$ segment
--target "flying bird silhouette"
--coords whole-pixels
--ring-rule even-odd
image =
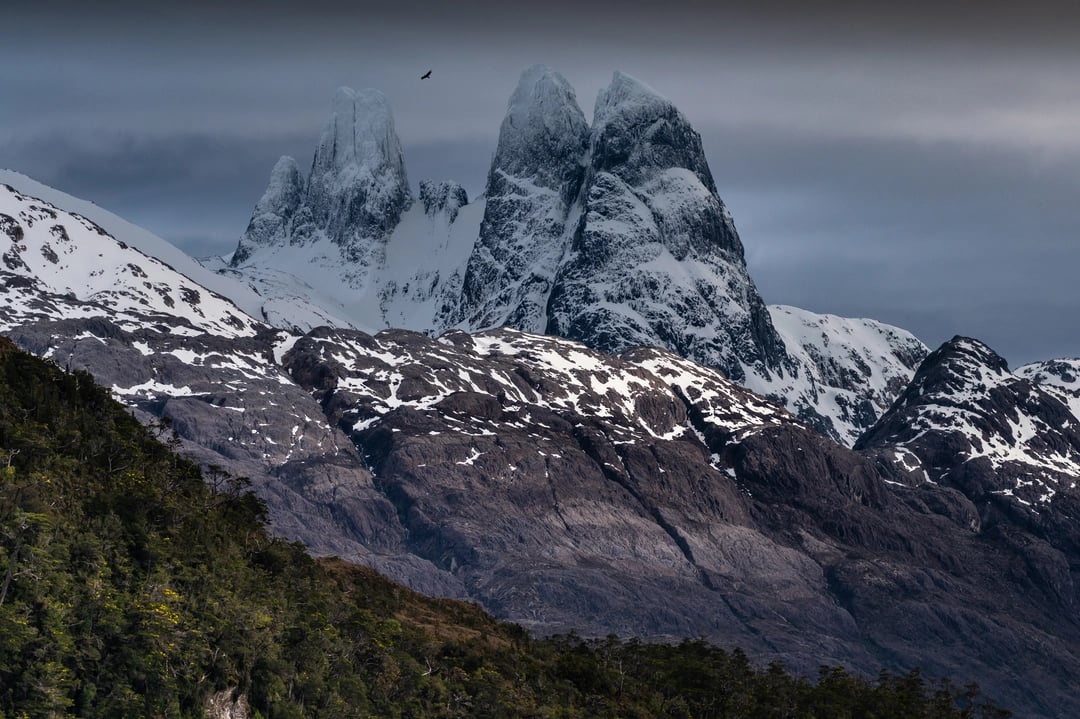
[[[429,79],[432,73],[432,70],[428,70],[427,72],[422,75],[420,79]]]

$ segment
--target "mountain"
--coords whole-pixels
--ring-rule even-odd
[[[1034,512],[1008,509],[1008,496],[965,494],[965,485],[922,481],[916,441],[891,443],[889,432],[853,452],[810,430],[793,415],[713,370],[660,348],[636,348],[616,357],[570,340],[503,329],[477,333],[449,332],[437,338],[400,329],[373,334],[326,326],[302,334],[270,327],[207,292],[205,308],[182,300],[187,278],[120,247],[126,240],[86,226],[81,217],[2,187],[6,232],[36,238],[17,254],[34,262],[0,271],[0,282],[26,291],[3,293],[4,332],[21,346],[71,369],[88,369],[141,420],[167,419],[196,461],[250,477],[279,534],[306,542],[313,551],[364,563],[431,594],[467,598],[541,633],[566,630],[670,639],[694,635],[741,646],[756,660],[780,659],[796,670],[812,673],[822,663],[843,663],[862,674],[921,665],[929,676],[955,675],[981,682],[993,698],[1037,717],[1066,717],[1080,711],[1071,687],[1080,665],[1080,628],[1075,613],[1078,553],[1070,526],[1072,489],[1058,482],[1054,498]],[[111,293],[98,298],[94,262],[70,263],[52,286],[53,263],[41,251],[55,224],[78,241],[78,256],[135,263],[150,281],[172,289],[173,305],[155,301],[134,271],[114,271]],[[833,349],[816,360],[824,370],[843,367],[849,354],[838,338],[856,334],[849,347],[864,347],[877,329],[870,323],[823,322],[794,315],[785,326],[807,334],[806,345]],[[959,372],[966,398],[1010,380],[981,349],[975,370]],[[449,218],[462,195],[429,186],[430,206]],[[959,478],[966,456],[953,454],[954,466],[934,467]],[[919,377],[931,376],[945,349],[924,361]],[[873,340],[882,348],[904,344],[886,332]],[[1017,391],[1003,396],[1042,402],[1041,395]],[[1020,454],[1043,449],[1030,442],[1016,446]],[[1064,403],[1046,403],[1045,422]],[[988,472],[1011,471],[1011,465],[990,465]],[[935,383],[917,378],[930,397]],[[924,392],[901,393],[913,402]]]
[[[589,140],[589,127],[577,103],[575,93],[565,78],[539,64],[524,71],[510,99],[486,183],[484,216],[465,272],[460,297],[448,297],[448,310],[435,321],[441,327],[487,328],[508,325],[527,331],[544,332],[548,325],[548,306],[555,278],[562,264],[581,213],[578,200],[585,174],[585,161]]]
[[[120,323],[132,327],[161,322],[170,325],[170,332],[177,335],[212,332],[229,338],[255,335],[256,323],[228,299],[208,290],[156,258],[113,238],[101,227],[82,215],[66,212],[41,199],[21,193],[6,183],[0,186],[0,230],[5,236],[2,258],[7,299],[1,311],[0,324],[9,327],[35,320],[90,316],[105,310]]]
[[[616,73],[611,85],[598,96],[590,142],[589,169],[582,200],[583,219],[551,295],[548,332],[577,339],[604,351],[617,352],[636,346],[660,345],[702,364],[717,367],[739,382],[750,372],[766,375],[781,368],[788,357],[746,270],[742,247],[729,214],[719,199],[697,134],[669,101],[627,75]]]
[[[374,330],[390,326],[429,327],[441,301],[438,293],[446,283],[461,275],[483,213],[483,202],[470,205],[464,190],[457,183],[421,181],[419,202],[415,201],[407,177],[404,158],[388,101],[380,91],[340,88],[334,97],[330,119],[319,140],[307,179],[302,178],[295,159],[283,156],[272,170],[270,180],[236,249],[216,271],[247,286],[262,298],[259,313],[269,324],[302,332],[323,325]]]
[[[1073,520],[1080,510],[1080,417],[1073,412],[1066,389],[1054,384],[1041,384],[1033,379],[1067,381],[1066,362],[1043,363],[1041,370],[1029,365],[1023,377],[1010,372],[1004,359],[978,340],[956,336],[929,356],[891,409],[856,443],[856,448],[889,448],[910,471],[912,481],[957,488],[980,508],[981,521],[992,521],[1001,513],[1046,538],[1052,545],[1075,553],[1080,547],[1080,529]]]
[[[870,679],[829,667],[815,685],[775,667],[753,668],[741,651],[729,652],[698,641],[675,645],[533,638],[516,626],[499,623],[474,605],[421,596],[370,571],[335,560],[314,561],[297,546],[268,535],[261,503],[245,491],[244,481],[212,472],[202,476],[195,465],[176,455],[83,373],[68,373],[16,350],[11,341],[0,337],[0,439],[5,456],[0,503],[0,713],[4,716],[205,716],[211,719],[296,716],[351,717],[358,715],[465,716],[505,709],[504,715],[593,716],[599,706],[619,716],[670,716],[670,702],[694,716],[727,704],[765,715],[797,706],[813,712],[874,706],[877,711],[926,712],[940,701],[939,690],[922,684],[918,673]],[[957,703],[943,717],[993,709],[969,689],[951,683],[943,693]]]
[[[156,259],[136,250],[133,243],[150,248],[165,242],[97,209],[98,218],[123,240],[81,215],[0,184],[0,219],[8,246],[0,273],[0,329],[25,349],[68,368],[87,370],[145,423],[165,417],[179,433],[187,453],[205,466],[217,466],[252,479],[261,496],[267,500],[276,530],[304,542],[318,554],[337,554],[359,560],[372,552],[335,526],[345,507],[319,504],[318,496],[332,496],[335,486],[346,481],[356,490],[371,479],[347,437],[328,423],[319,404],[287,376],[278,359],[298,337],[252,319],[239,308]],[[400,567],[398,576],[412,578],[413,585],[437,593],[453,593],[423,581],[432,574],[421,566],[414,573]],[[9,172],[4,179],[35,190],[36,183]],[[189,258],[189,265],[221,286],[227,279],[207,272]],[[412,557],[383,558],[411,565],[424,563]],[[63,192],[43,193],[67,205]],[[84,210],[95,210],[89,203],[72,203]]]
[[[729,211],[720,198],[698,134],[671,102],[641,82],[619,72],[598,98],[590,127],[568,82],[549,67],[528,67],[511,95],[481,201],[470,204],[464,190],[452,183],[420,182],[421,202],[412,206],[401,149],[385,97],[376,91],[340,89],[306,181],[292,158],[280,159],[224,274],[239,279],[264,298],[259,314],[272,325],[306,331],[320,325],[374,332],[390,326],[436,334],[451,329],[474,331],[504,326],[579,340],[593,348],[616,354],[636,346],[659,346],[713,368],[785,405],[825,435],[850,445],[887,407],[928,349],[904,331],[867,320],[849,321],[790,308],[766,307],[746,268],[743,246]],[[854,364],[845,370],[835,366],[837,340]],[[442,197],[451,198],[452,211],[440,211]]]

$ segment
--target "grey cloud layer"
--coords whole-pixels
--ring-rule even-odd
[[[5,17],[0,38],[0,163],[106,206],[199,253],[231,250],[278,154],[293,154],[305,168],[337,85],[377,86],[391,98],[413,178],[458,179],[474,194],[481,188],[507,98],[521,68],[538,60],[553,65],[570,79],[588,116],[596,93],[619,67],[671,97],[702,132],[715,176],[742,232],[752,271],[767,300],[895,322],[934,344],[955,332],[979,336],[1015,362],[1057,355],[1080,355],[1080,296],[1070,275],[1080,262],[1080,213],[1075,210],[1080,161],[1080,92],[1076,11],[1051,3],[986,3],[942,9],[933,4],[814,3],[766,2],[752,12],[702,3],[543,3],[397,3],[393,8],[315,1],[303,4],[229,4],[227,9],[108,4],[39,4]],[[418,74],[431,67],[435,76],[421,84]]]

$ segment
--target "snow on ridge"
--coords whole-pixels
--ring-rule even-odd
[[[0,185],[7,184],[22,194],[43,200],[71,215],[80,215],[102,228],[115,239],[132,247],[149,257],[155,258],[165,266],[188,278],[193,282],[229,300],[250,316],[257,317],[259,312],[259,296],[246,286],[208,270],[180,249],[154,234],[123,219],[91,202],[74,197],[12,170],[0,169]]]
[[[906,330],[867,318],[847,318],[829,314],[820,314],[787,305],[769,305],[768,309],[773,325],[798,368],[796,372],[782,371],[766,376],[748,366],[746,386],[762,395],[784,397],[793,412],[812,410],[831,421],[833,430],[846,445],[851,446],[879,415],[888,410],[895,398],[911,380],[919,364],[929,351],[923,343]]]
[[[894,411],[900,418],[898,425],[895,418],[887,431],[897,433],[886,441],[896,448],[908,448],[947,466],[930,469],[948,475],[954,465],[980,460],[987,463],[993,477],[990,492],[1014,498],[1019,504],[1036,512],[1064,487],[1073,488],[1080,473],[1080,424],[1075,393],[1064,387],[1031,380],[1039,374],[1039,367],[1030,366],[1015,374],[1010,372],[1005,361],[981,341],[957,336],[939,348],[922,368]],[[949,457],[940,456],[941,442],[952,448]]]
[[[659,106],[670,106],[672,102],[645,83],[621,71],[615,70],[611,83],[597,96],[594,112],[593,126],[598,129],[617,116],[622,115],[634,115],[645,110]]]
[[[1030,363],[1017,368],[1014,372],[1017,376],[1023,377],[1039,384],[1080,391],[1080,358],[1062,358]]]
[[[0,215],[9,241],[2,256],[6,271],[32,278],[46,290],[101,307],[97,314],[134,317],[146,322],[158,317],[179,319],[199,331],[231,337],[253,336],[260,325],[226,298],[205,288],[158,259],[115,237],[90,219],[62,208],[48,200],[25,194],[6,183],[0,186]],[[11,304],[20,296],[16,293],[5,293],[9,310],[23,313],[27,319],[42,315],[29,305],[19,309]],[[178,332],[183,330],[173,322],[165,322]]]
[[[649,424],[638,405],[645,399],[677,406],[687,397],[702,409],[705,422],[724,432],[742,437],[766,427],[795,421],[788,413],[725,379],[722,375],[658,348],[637,349],[620,359],[591,350],[579,343],[547,335],[535,335],[505,328],[471,335],[455,332],[436,340],[396,330],[369,336],[327,330],[300,340],[309,351],[314,350],[335,369],[336,390],[350,393],[365,409],[355,410],[354,431],[369,428],[381,416],[402,406],[426,412],[459,391],[499,397],[506,411],[527,415],[529,406],[606,422],[620,442],[645,437],[668,440],[699,434],[689,419],[674,426]]]

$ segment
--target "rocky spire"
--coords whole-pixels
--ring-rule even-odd
[[[310,215],[305,219],[345,249],[350,249],[362,238],[381,239],[393,229],[412,201],[400,142],[396,134],[389,104],[382,92],[370,89],[357,91],[342,86],[334,95],[332,114],[322,134],[314,157],[305,195],[305,205]]]
[[[568,216],[582,184],[589,129],[572,88],[562,76],[542,64],[525,69],[510,99],[487,182],[485,212],[478,239],[466,269],[460,303],[441,322],[445,327],[460,324],[473,328],[509,325],[532,331],[543,331],[547,323],[546,307],[553,280],[569,240]]]
[[[503,190],[503,175],[509,175],[516,178],[529,178],[541,187],[558,191],[568,203],[574,198],[563,193],[576,192],[581,178],[581,163],[585,151],[589,128],[577,102],[574,90],[560,74],[543,65],[534,65],[524,71],[509,101],[507,111],[500,128],[500,134],[488,181],[488,192]]]
[[[230,264],[234,267],[240,266],[248,259],[255,248],[262,246],[285,245],[288,239],[289,222],[300,205],[303,191],[301,175],[296,160],[289,156],[282,156],[273,168],[267,189],[256,205],[251,220],[232,257]]]
[[[316,253],[336,264],[343,260],[343,272],[354,290],[367,281],[371,271],[380,264],[386,238],[412,202],[400,142],[395,132],[392,113],[384,95],[380,91],[339,88],[334,97],[332,114],[320,138],[305,186],[295,159],[284,157],[274,167],[268,188],[258,203],[230,263],[234,268],[248,262],[260,248],[279,248],[288,245],[304,245],[325,239],[332,243],[328,254],[325,249]],[[289,271],[294,260],[286,259],[284,270]],[[341,257],[332,248],[338,246]]]
[[[581,221],[550,298],[547,332],[581,340],[605,351],[618,352],[636,345],[661,345],[701,363],[723,369],[733,379],[742,380],[748,371],[768,374],[789,360],[745,265],[742,246],[730,215],[718,196],[702,147],[700,136],[672,103],[641,82],[617,71],[610,85],[598,97],[591,137]]]

